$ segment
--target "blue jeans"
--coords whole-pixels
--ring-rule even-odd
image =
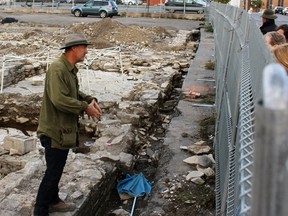
[[[51,138],[43,135],[40,139],[42,147],[46,147],[45,148],[46,170],[43,178],[40,184],[37,195],[36,200],[34,211],[34,215],[41,216],[49,216],[49,206],[52,205],[57,204],[60,200],[58,193],[59,191],[58,185],[62,175],[64,167],[66,163],[67,157],[69,150],[64,150],[53,148],[51,148]]]

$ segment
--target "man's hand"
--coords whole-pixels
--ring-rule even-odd
[[[93,106],[97,109],[100,114],[101,115],[102,115],[102,111],[100,107],[94,98],[91,103],[93,103]]]
[[[90,119],[90,117],[95,121],[96,119],[100,119],[100,118],[102,114],[101,108],[99,106],[95,100],[93,99],[86,109],[85,112],[88,116]]]

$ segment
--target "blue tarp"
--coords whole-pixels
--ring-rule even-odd
[[[126,178],[120,181],[119,182],[117,186],[117,190],[119,194],[124,193],[126,193],[134,197],[144,196],[145,195],[146,197],[150,194],[151,190],[152,187],[150,182],[144,177],[142,173],[140,173],[133,176],[132,176],[128,174],[127,173]]]

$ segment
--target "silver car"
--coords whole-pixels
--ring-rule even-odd
[[[118,15],[118,9],[117,5],[114,1],[110,0],[91,0],[89,1],[83,5],[77,5],[71,8],[71,13],[75,15],[73,16],[80,17],[86,17],[89,15],[98,15],[102,18],[109,17],[113,18],[111,17]]]

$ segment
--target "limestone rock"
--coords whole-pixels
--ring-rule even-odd
[[[73,200],[80,199],[84,196],[83,195],[80,191],[75,191],[72,195],[71,193],[71,197]]]
[[[205,183],[205,181],[201,178],[192,178],[191,181],[196,184],[199,185],[201,185]]]
[[[115,216],[128,216],[131,214],[123,209],[117,209],[112,212]]]
[[[142,101],[155,101],[153,100],[157,101],[159,96],[160,92],[159,90],[144,90],[143,92],[142,90],[142,95],[140,99]]]
[[[193,156],[189,157],[183,160],[185,163],[192,164],[198,164],[199,158],[199,156]]]
[[[34,77],[32,79],[32,83],[30,83],[34,86],[43,86],[44,82],[42,78]]]
[[[189,172],[189,173],[186,177],[187,182],[188,181],[194,178],[200,178],[205,175],[204,174],[204,173],[200,171],[193,171]]]
[[[22,155],[31,151],[36,150],[36,139],[32,137],[25,136],[19,135],[16,135],[12,136],[6,136],[4,139],[4,144],[3,146],[5,150],[15,149],[11,151],[14,153],[12,154],[20,153],[18,154]]]
[[[191,145],[193,146],[189,146],[188,145],[187,150],[194,154],[201,154],[210,152],[211,149],[212,148],[206,145]]]
[[[214,170],[210,167],[206,168],[202,168],[201,166],[197,165],[196,167],[198,171],[200,171],[204,173],[207,177],[211,177],[215,175],[215,174]]]
[[[12,156],[18,156],[22,154],[16,149],[11,148],[10,151],[9,155]]]
[[[198,160],[198,164],[202,166],[203,167],[208,168],[206,167],[211,167],[213,164],[213,160],[212,162],[211,158],[206,155],[201,155],[203,156],[200,156]]]
[[[165,89],[170,86],[170,83],[169,82],[165,82],[161,84],[161,88],[164,88]]]
[[[212,163],[215,163],[215,160],[212,154],[210,154],[207,156],[211,159]]]
[[[114,155],[109,152],[105,150],[103,151],[98,151],[95,153],[90,155],[91,159],[94,160],[100,160],[98,159],[105,160],[110,160],[115,162],[120,160],[120,156]]]
[[[124,124],[131,123],[133,125],[138,126],[140,121],[138,120],[140,120],[140,116],[135,114],[132,114],[120,111],[121,112],[117,112],[117,116]]]
[[[115,65],[115,63],[111,62],[106,62],[103,66],[103,70],[110,71],[119,71],[119,70]]]
[[[59,198],[64,201],[67,199],[68,195],[67,193],[63,192],[59,192]]]
[[[25,123],[29,121],[29,119],[24,117],[18,117],[20,118],[16,118],[16,122],[20,123],[21,124]]]
[[[111,141],[107,144],[110,145],[117,145],[121,144],[124,139],[125,135],[126,134],[122,134],[122,135],[116,137],[111,139]]]
[[[123,152],[122,151],[119,155],[120,160],[120,164],[125,167],[127,168],[125,169],[129,169],[133,166],[134,162],[134,158],[133,155]]]
[[[196,145],[204,145],[208,142],[206,141],[200,140],[202,141],[199,141],[193,144]]]
[[[94,132],[95,129],[88,126],[83,127],[85,128],[85,132],[87,133],[91,133]]]
[[[82,178],[80,177],[84,177],[92,180],[97,179],[99,180],[102,179],[103,176],[102,176],[101,172],[97,169],[86,169],[81,171],[80,171],[75,174],[76,176]]]
[[[210,167],[212,166],[214,162],[213,161],[209,156],[205,155],[200,155],[202,156],[192,156],[183,160],[186,163],[191,164],[200,165],[205,168]]]

